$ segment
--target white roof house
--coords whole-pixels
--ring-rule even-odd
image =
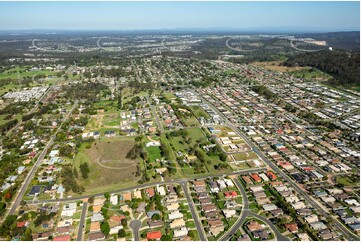
[[[100,213],[97,213],[93,214],[91,218],[91,222],[103,221],[104,220],[104,216]]]
[[[73,216],[76,211],[77,205],[76,203],[68,203],[70,204],[65,204],[62,209],[61,216],[68,217],[69,217]]]
[[[175,238],[186,236],[188,233],[188,229],[186,227],[182,227],[182,228],[178,230],[174,230],[174,237],[177,237]]]
[[[223,209],[222,211],[226,218],[230,218],[236,215],[236,210],[232,209]]]
[[[231,179],[224,179],[224,180],[226,183],[228,187],[233,187],[234,185]]]
[[[113,205],[117,205],[118,203],[118,195],[114,194],[111,194],[110,197],[110,203]]]
[[[157,186],[157,192],[160,194],[158,195],[165,196],[166,194],[165,190],[163,186]]]
[[[177,210],[172,212],[168,215],[169,220],[180,219],[178,218],[183,218],[183,214]]]

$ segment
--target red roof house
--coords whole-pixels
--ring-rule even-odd
[[[225,197],[228,198],[233,198],[237,197],[237,195],[236,191],[228,191],[224,193]]]
[[[147,239],[150,240],[159,240],[162,236],[161,231],[155,231],[151,232],[148,232],[147,235]]]
[[[153,197],[155,194],[154,190],[152,187],[150,188],[145,189],[145,191],[148,196],[149,197]]]
[[[61,235],[63,236],[58,236],[53,238],[53,241],[70,241],[71,240],[71,236],[69,235]]]
[[[255,173],[251,175],[251,178],[256,182],[261,182],[262,181],[260,177],[259,178],[258,174]]]
[[[277,178],[277,177],[273,172],[269,171],[265,174],[272,180],[278,179]]]
[[[28,223],[27,221],[23,221],[21,222],[17,222],[17,226],[18,228],[27,227]]]
[[[285,224],[285,226],[290,232],[294,233],[298,232],[298,228],[297,223],[292,223],[288,224]]]
[[[242,178],[246,183],[247,184],[252,184],[252,182],[249,176],[242,176]]]

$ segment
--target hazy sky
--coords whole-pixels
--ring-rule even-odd
[[[0,30],[34,29],[136,29],[186,28],[215,28],[228,27],[242,29],[248,28],[299,27],[304,29],[345,30],[359,30],[360,8],[359,2],[0,2]]]

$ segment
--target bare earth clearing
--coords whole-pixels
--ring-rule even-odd
[[[134,145],[134,141],[130,139],[125,140],[105,141],[97,141],[93,143],[92,147],[84,152],[87,157],[89,157],[89,162],[88,162],[90,169],[89,178],[86,180],[82,180],[84,186],[87,192],[94,189],[105,186],[120,184],[127,181],[136,180],[135,174],[137,166],[137,160],[131,160],[126,158],[127,153],[132,149]]]

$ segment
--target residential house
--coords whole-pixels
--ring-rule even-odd
[[[145,192],[149,198],[153,197],[155,194],[155,192],[153,187],[145,189]]]
[[[133,192],[133,197],[137,199],[142,199],[141,192],[142,191],[138,190]]]
[[[109,234],[117,234],[120,229],[123,229],[123,226],[121,225],[116,225],[118,226],[111,227]]]
[[[62,236],[57,236],[53,238],[53,241],[70,241],[71,240],[71,236],[69,235],[60,235]]]
[[[174,232],[174,238],[178,238],[182,237],[187,236],[188,232],[188,229],[185,227],[183,227],[177,230],[172,231]]]
[[[226,218],[230,218],[236,215],[236,210],[232,209],[223,209],[222,211],[224,215]]]
[[[311,224],[310,223],[318,222],[319,220],[317,215],[313,214],[310,215],[304,218],[307,222],[307,223]]]
[[[220,233],[224,231],[224,227],[223,223],[221,219],[215,219],[213,220],[209,220],[208,223],[210,232],[213,236],[217,236]]]
[[[214,181],[210,181],[209,183],[210,189],[212,193],[218,193],[220,190],[216,182]]]
[[[162,220],[158,220],[152,221],[154,220],[150,220],[146,223],[148,223],[149,228],[154,228],[163,227],[163,222]]]
[[[114,194],[111,194],[110,197],[110,203],[113,205],[117,205],[118,203],[118,195]]]
[[[173,211],[178,209],[179,207],[179,203],[171,203],[166,206],[166,207],[168,211]]]
[[[326,229],[327,229],[327,227],[323,222],[319,221],[317,222],[311,223],[309,224],[312,229],[320,231]]]
[[[160,196],[165,196],[166,194],[165,190],[163,186],[157,186],[157,192],[158,192]]]
[[[205,212],[207,212],[216,211],[217,209],[217,207],[213,204],[208,205],[202,206],[202,210]]]
[[[63,227],[59,227],[56,229],[56,233],[60,235],[63,234],[69,234],[70,230],[71,230],[71,226],[67,226]]]
[[[102,221],[104,220],[104,216],[100,213],[94,213],[91,217],[91,222]]]
[[[182,218],[183,218],[183,215],[180,211],[176,210],[178,211],[174,211],[168,214],[168,218],[171,220]]]
[[[132,193],[130,192],[126,192],[128,193],[124,193],[123,196],[124,201],[131,201],[132,199]]]
[[[263,228],[257,221],[253,220],[251,220],[251,222],[250,220],[246,226],[249,231],[254,232],[252,231],[262,230]]]
[[[69,203],[65,205],[64,205],[62,209],[61,216],[64,217],[72,217],[76,211],[77,205],[76,203]]]
[[[147,236],[146,234],[147,240],[160,240],[160,239],[162,236],[161,231],[154,231],[150,232],[147,232]]]
[[[94,222],[91,222],[90,227],[90,233],[100,231],[100,222],[98,221]]]
[[[297,233],[298,231],[298,227],[297,223],[287,223],[289,224],[285,224],[285,227],[292,233]]]
[[[88,240],[90,241],[94,241],[103,240],[105,237],[103,233],[101,232],[97,232],[93,233],[89,233],[88,236]]]
[[[172,229],[176,228],[183,227],[185,226],[185,222],[183,218],[181,218],[173,220],[170,224],[170,228]]]
[[[279,208],[274,204],[264,204],[266,205],[262,205],[262,208],[266,211],[271,211]]]

